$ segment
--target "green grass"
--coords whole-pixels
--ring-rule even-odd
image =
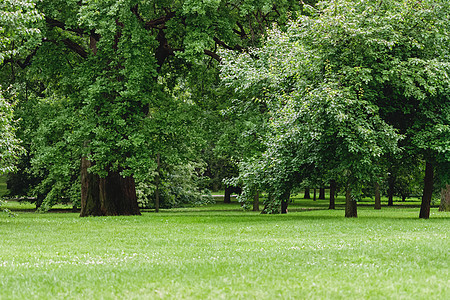
[[[419,220],[417,208],[385,208],[378,212],[369,207],[360,207],[358,219],[345,219],[342,208],[332,211],[321,209],[302,211],[301,204],[294,204],[287,215],[261,215],[257,213],[241,211],[238,204],[219,204],[198,208],[182,208],[156,214],[144,212],[143,216],[82,218],[73,213],[57,213],[41,214],[17,210],[27,208],[27,204],[8,203],[7,207],[16,209],[18,215],[15,219],[0,213],[0,299],[257,299],[450,299],[449,264],[450,241],[448,237],[450,226],[450,213],[442,213],[433,208],[430,220]]]

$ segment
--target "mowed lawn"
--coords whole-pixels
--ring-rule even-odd
[[[240,210],[239,204],[218,204],[200,208],[177,209],[160,213],[144,212],[142,216],[81,218],[76,213],[49,213],[17,212],[17,217],[13,218],[4,213],[0,214],[0,299],[273,299],[450,299],[450,265],[449,248],[450,213],[441,213],[434,207],[429,220],[418,220],[418,208],[387,208],[377,211],[368,206],[358,208],[358,219],[345,219],[342,206],[335,210],[304,210],[293,207],[287,215],[264,215]]]

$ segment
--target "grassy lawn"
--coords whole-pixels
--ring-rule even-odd
[[[385,208],[378,212],[369,207],[360,207],[358,219],[345,219],[341,206],[336,211],[320,210],[301,210],[301,203],[293,205],[287,215],[261,215],[257,213],[241,211],[238,204],[215,204],[207,207],[177,209],[156,214],[147,211],[141,217],[114,217],[80,218],[74,213],[55,213],[41,214],[19,211],[14,219],[0,213],[0,299],[256,299],[325,299],[450,299],[449,258],[450,241],[449,237],[450,213],[440,213],[433,207],[430,220],[418,220],[418,208]],[[27,204],[7,203],[11,209],[28,208]]]

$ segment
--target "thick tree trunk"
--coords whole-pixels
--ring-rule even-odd
[[[99,188],[100,192],[100,200],[105,212],[105,215],[109,216],[116,215],[140,215],[140,211],[138,206],[134,179],[131,177],[122,177],[118,171],[113,172],[109,172],[108,176],[104,178],[100,178]]]
[[[422,200],[420,212],[419,217],[420,218],[428,219],[430,214],[430,210],[433,188],[433,181],[434,173],[433,166],[430,162],[426,162],[424,185]]]
[[[91,162],[87,160],[84,156],[81,161],[81,210],[80,215],[81,217],[90,216],[102,216],[106,213],[102,210],[100,199],[99,186],[99,176],[88,172],[88,168],[92,166]]]
[[[100,178],[94,174],[88,173],[87,169],[92,165],[86,158],[82,158],[81,181],[82,186],[81,195],[81,217],[88,216],[103,216],[126,215],[140,215],[140,211],[138,206],[134,180],[131,176],[123,178],[118,171],[113,172],[109,172],[108,176],[104,178]]]
[[[329,209],[335,209],[335,200],[336,186],[336,182],[335,180],[331,180],[330,183],[330,196]]]
[[[256,191],[254,195],[253,204],[253,211],[259,211],[259,191]]]
[[[394,188],[394,178],[390,175],[389,174],[388,183],[388,206],[393,206],[393,202]]]
[[[319,195],[318,199],[323,200],[325,200],[325,188],[320,188],[319,191]]]
[[[375,202],[374,209],[381,209],[381,201],[380,186],[378,182],[375,182]]]
[[[317,200],[316,195],[316,188],[314,188],[313,191],[313,201],[316,201]]]
[[[310,193],[310,189],[309,188],[305,188],[304,193],[304,199],[311,199]]]
[[[446,187],[441,190],[441,200],[440,204],[439,211],[450,211],[450,184],[447,184]]]
[[[357,217],[357,203],[351,196],[351,189],[348,187],[347,186],[346,193],[346,200],[345,213],[345,217],[349,218],[353,217]]]

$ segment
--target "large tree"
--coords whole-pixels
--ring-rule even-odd
[[[37,2],[37,9],[45,17],[39,24],[41,34],[32,41],[39,41],[37,46],[28,48],[28,54],[20,60],[9,60],[3,64],[15,70],[27,67],[20,79],[22,83],[34,82],[39,88],[37,97],[62,108],[57,117],[59,131],[55,131],[51,120],[42,123],[39,130],[45,135],[36,137],[41,143],[33,163],[43,166],[47,160],[48,173],[56,179],[60,173],[73,174],[75,163],[63,169],[58,162],[68,153],[81,169],[81,188],[82,216],[95,215],[139,214],[135,190],[135,179],[138,174],[149,174],[148,170],[156,170],[158,156],[164,161],[176,161],[185,154],[187,142],[192,136],[184,115],[196,104],[189,93],[198,89],[190,86],[196,80],[201,82],[208,74],[203,68],[214,67],[221,58],[215,50],[220,47],[239,50],[256,43],[267,25],[276,21],[285,22],[289,12],[302,8],[297,1],[163,1],[112,0],[106,1],[44,1]],[[178,91],[187,83],[187,91]],[[63,182],[51,188],[67,185]]]

